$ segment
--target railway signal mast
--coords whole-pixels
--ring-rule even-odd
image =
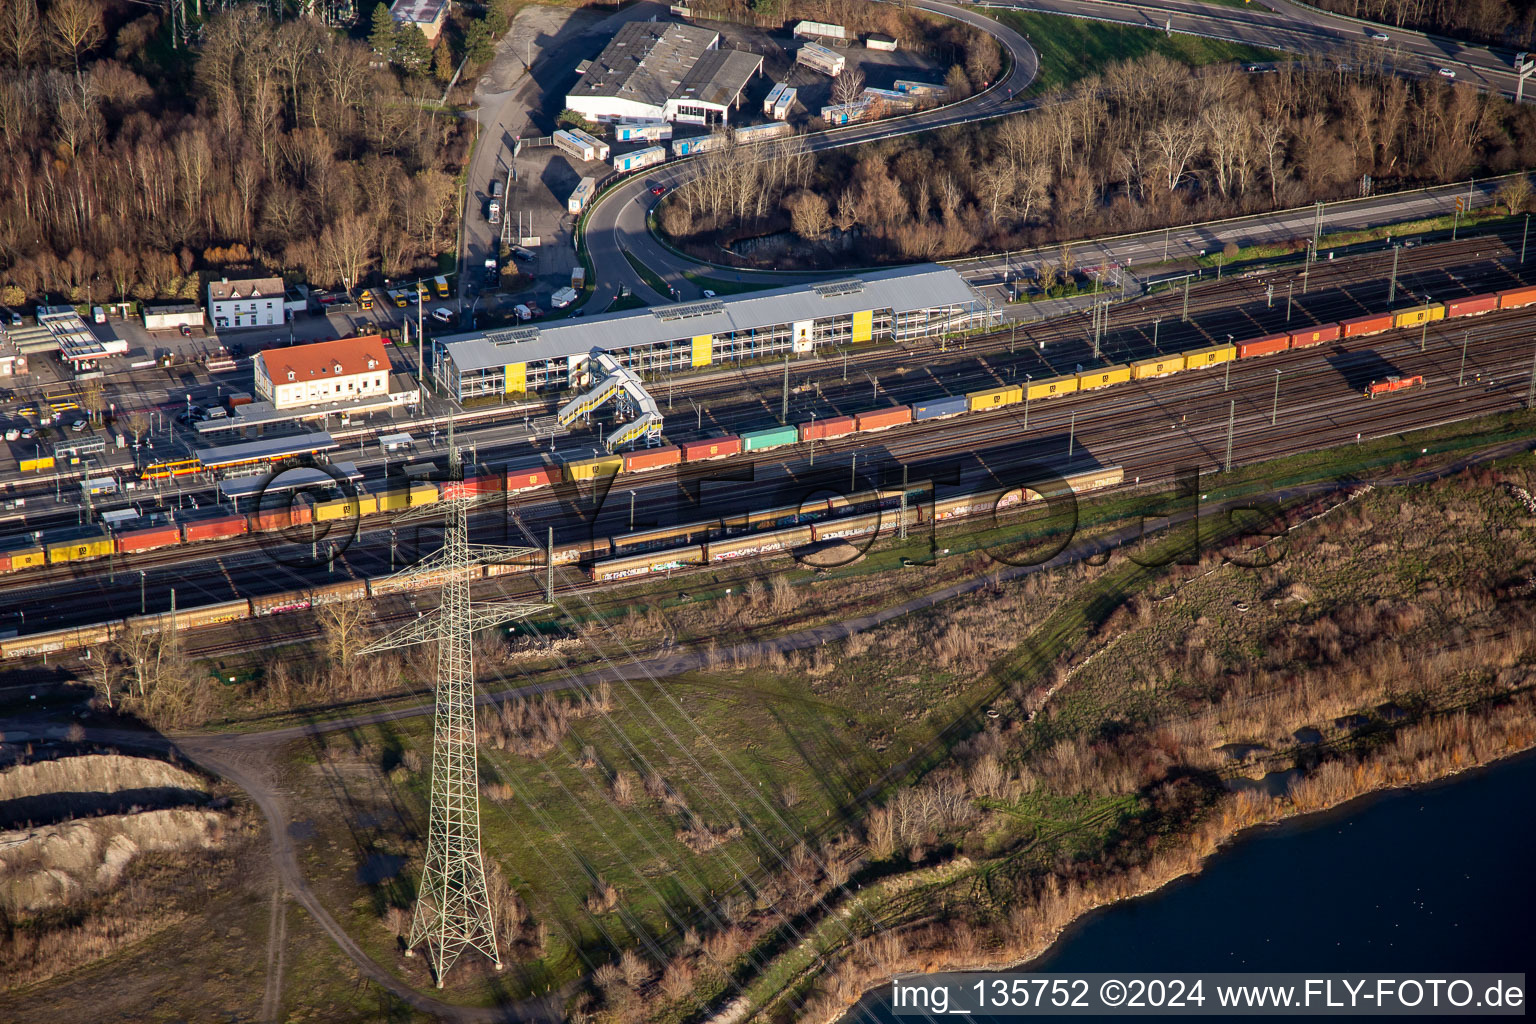
[[[418,578],[442,584],[439,608],[365,647],[365,654],[434,641],[439,644],[427,852],[405,955],[411,956],[423,943],[440,989],[448,970],[464,950],[477,949],[501,969],[480,844],[474,674],[472,651],[473,632],[548,609],[549,605],[527,602],[471,605],[470,586],[473,568],[483,563],[503,561],[536,549],[469,544],[468,517],[472,504],[504,499],[504,494],[456,497],[399,517],[401,522],[433,516],[446,504],[444,546],[392,579]],[[450,478],[460,479],[461,460],[449,423]]]

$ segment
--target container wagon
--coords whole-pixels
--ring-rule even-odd
[[[580,214],[592,199],[595,192],[595,179],[589,176],[582,178],[568,198],[567,204],[568,212],[574,214]]]
[[[583,162],[593,162],[607,160],[610,155],[609,145],[579,129],[572,128],[554,132],[552,139],[554,146],[569,155]]]
[[[1338,340],[1341,333],[1341,326],[1336,323],[1293,332],[1289,336],[1291,349],[1309,347],[1315,345]]]
[[[672,125],[662,122],[619,122],[613,125],[616,141],[625,142],[637,142],[642,141],[659,142],[671,139],[673,132]]]
[[[671,144],[674,157],[681,157],[699,154],[721,148],[727,145],[727,137],[722,134],[711,135],[680,139],[674,139]]]
[[[1444,304],[1434,303],[1426,305],[1397,310],[1392,313],[1394,326],[1400,329],[1420,326],[1429,322],[1443,319],[1445,314]]]
[[[887,429],[912,422],[912,410],[910,406],[903,405],[895,407],[860,413],[855,416],[855,431],[862,433]]]
[[[1522,287],[1504,290],[1497,293],[1500,310],[1518,308],[1536,303],[1536,286]]]
[[[720,519],[627,533],[613,537],[613,549],[615,554],[629,554],[661,548],[672,548],[687,544],[702,543],[713,533],[719,533],[723,526]]]
[[[1394,375],[1379,381],[1374,381],[1367,385],[1363,392],[1365,397],[1372,399],[1378,396],[1425,385],[1425,378],[1421,375],[1415,375],[1404,377]]]
[[[763,124],[740,127],[735,129],[733,136],[736,144],[750,144],[788,136],[793,133],[792,127],[786,123],[780,122],[771,122]]]
[[[1237,346],[1238,358],[1244,359],[1268,355],[1289,350],[1290,336],[1286,334],[1277,334],[1240,342]]]
[[[913,421],[947,418],[969,412],[969,403],[966,396],[955,396],[913,404]]]
[[[45,533],[43,541],[48,563],[55,564],[106,557],[114,553],[113,540],[101,526],[87,526]]]
[[[1393,315],[1389,313],[1369,315],[1347,319],[1340,322],[1343,338],[1351,338],[1372,335],[1392,329],[1393,325]]]
[[[742,442],[740,436],[728,435],[724,437],[685,442],[681,446],[683,460],[689,463],[738,455],[742,450]]]
[[[822,74],[835,77],[843,72],[846,66],[846,58],[841,54],[814,42],[808,42],[801,46],[796,55],[796,62]]]
[[[1195,350],[1185,353],[1185,369],[1189,370],[1202,368],[1231,361],[1236,358],[1236,345],[1218,345]]]
[[[659,164],[666,160],[666,150],[660,146],[652,146],[613,158],[612,165],[615,171],[622,173],[628,172]]]
[[[1157,357],[1136,361],[1131,364],[1133,379],[1142,380],[1160,377],[1179,372],[1185,369],[1185,358],[1182,354]]]
[[[44,549],[39,546],[29,546],[0,551],[0,571],[13,571],[37,567],[46,564],[46,557]]]
[[[1498,295],[1494,293],[1488,293],[1445,302],[1446,310],[1445,314],[1446,318],[1474,315],[1480,315],[1498,309]]]
[[[798,429],[800,441],[822,440],[846,436],[855,432],[856,427],[854,417],[850,416],[835,416],[800,424]]]
[[[556,469],[541,463],[537,465],[507,466],[505,473],[505,488],[508,493],[514,493],[551,486],[560,481],[561,477]]]
[[[1078,375],[1078,387],[1079,391],[1096,389],[1120,383],[1128,382],[1131,378],[1131,367],[1123,364],[1104,368],[1084,371]]]
[[[811,528],[813,539],[818,542],[855,537],[878,535],[882,527],[882,518],[879,512],[813,524]]]
[[[797,427],[786,426],[746,432],[740,435],[744,452],[748,452],[764,450],[797,443],[799,439]]]
[[[182,540],[180,528],[175,524],[168,523],[163,525],[147,526],[117,530],[115,536],[115,550],[120,554],[149,551],[180,544]]]
[[[563,476],[566,482],[573,483],[592,480],[607,476],[614,476],[623,471],[624,457],[617,455],[602,455],[589,458],[577,459],[564,463]]]
[[[248,520],[245,516],[225,515],[218,515],[185,522],[182,526],[184,542],[191,543],[241,536],[248,531]]]
[[[1069,375],[1040,381],[1028,383],[1025,387],[1025,393],[1028,399],[1032,401],[1064,394],[1074,393],[1079,390],[1079,383],[1076,375]]]
[[[675,446],[667,446],[644,449],[629,453],[623,456],[623,472],[630,473],[676,465],[682,461],[681,449]]]
[[[1023,398],[1023,390],[1021,386],[1014,385],[967,393],[968,410],[972,412],[984,411],[1019,403]]]
[[[591,579],[596,582],[610,581],[666,572],[675,569],[704,564],[704,548],[701,544],[689,546],[658,552],[596,562],[591,567]]]

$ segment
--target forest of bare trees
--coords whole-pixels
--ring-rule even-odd
[[[1536,166],[1536,114],[1465,86],[1408,81],[1361,67],[1343,74],[1331,63],[1283,65],[1273,74],[1247,74],[1231,67],[1194,71],[1157,55],[1116,65],[1019,116],[816,155],[813,168],[775,176],[723,153],[717,156],[718,169],[678,195],[661,226],[678,239],[710,246],[788,230],[800,239],[795,257],[828,260],[833,249],[855,259],[930,260],[986,249],[1034,245],[1110,231],[1132,231],[1358,195],[1368,176],[1373,190]],[[732,174],[750,178],[751,190],[733,194]],[[822,244],[836,231],[851,247]]]
[[[420,100],[442,86],[401,75],[359,43],[308,17],[274,23],[256,6],[238,6],[212,16],[195,51],[168,58],[158,14],[145,14],[107,28],[114,11],[94,0],[0,0],[0,156],[9,185],[0,199],[0,282],[9,295],[63,294],[76,301],[195,294],[194,268],[233,256],[282,270],[302,271],[315,284],[335,284],[375,269],[398,277],[452,242],[456,171],[467,153],[468,135],[457,118],[429,110]]]
[[[1536,36],[1536,5],[1529,0],[1310,0],[1315,6],[1345,15],[1495,44],[1528,47]]]

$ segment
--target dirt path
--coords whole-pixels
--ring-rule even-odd
[[[293,740],[431,713],[431,704],[249,734],[199,734],[174,737],[130,729],[86,728],[87,737],[97,742],[167,751],[174,750],[245,791],[264,814],[271,837],[273,861],[277,876],[267,958],[268,970],[262,1005],[262,1020],[281,1020],[282,977],[286,942],[286,898],[291,895],[306,909],[366,977],[421,1012],[446,1020],[471,1024],[500,1021],[556,1021],[562,1019],[559,997],[547,997],[496,1008],[455,1007],[417,991],[373,960],[323,906],[303,875],[288,827],[292,819],[276,780],[276,755]],[[952,585],[869,614],[775,638],[739,644],[723,650],[728,655],[750,657],[775,649],[785,653],[837,641],[894,619],[991,586],[994,580],[1011,580],[1087,558],[1138,540],[1143,533],[1176,525],[1189,519],[1188,513],[1073,544],[1044,566],[1016,566]],[[657,679],[707,668],[712,660],[708,652],[697,650],[663,655],[619,665],[612,664],[552,681],[480,695],[476,702],[486,704],[552,691],[592,686],[602,680]],[[1400,486],[1424,483],[1481,463],[1531,450],[1531,441],[1508,442],[1456,460],[1442,468],[1372,482],[1377,486]],[[1281,501],[1320,496],[1348,485],[1314,484],[1275,492],[1269,497]],[[7,733],[18,726],[30,735],[63,736],[68,725],[33,720],[7,723]],[[1234,500],[1235,507],[1248,507],[1253,498]]]

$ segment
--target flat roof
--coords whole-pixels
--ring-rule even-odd
[[[262,459],[271,459],[337,449],[338,445],[327,432],[315,432],[304,434],[262,439],[214,448],[198,450],[195,454],[204,468],[214,468]]]
[[[299,490],[319,485],[337,482],[338,478],[353,481],[361,480],[363,475],[352,462],[337,462],[324,469],[313,467],[297,467],[285,469],[268,481],[263,477],[246,476],[220,481],[218,486],[221,493],[232,499],[252,497],[261,493],[277,493]]]
[[[674,99],[695,101],[722,107],[732,104],[753,75],[761,70],[764,60],[763,55],[732,49],[716,49],[705,52],[692,67],[672,95]]]
[[[681,84],[699,57],[717,44],[720,35],[712,30],[676,22],[630,22],[620,28],[567,94],[573,97],[615,97],[662,107]]]
[[[444,347],[461,373],[514,363],[587,356],[594,347],[612,351],[673,341],[706,334],[719,335],[788,323],[888,308],[900,312],[973,303],[980,299],[955,270],[934,263],[860,273],[857,277],[790,286],[731,297],[680,303],[587,316],[541,327],[528,325],[496,331],[482,331],[437,338],[436,343]]]
[[[419,24],[432,24],[441,18],[446,8],[447,0],[395,0],[390,9],[390,14],[395,20]]]

